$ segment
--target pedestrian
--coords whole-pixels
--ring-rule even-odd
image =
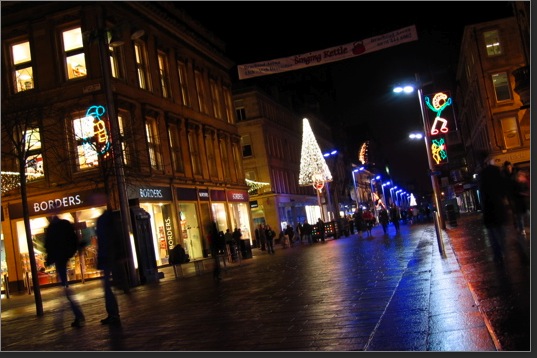
[[[400,231],[400,222],[401,218],[399,209],[396,205],[395,203],[391,203],[389,211],[390,220],[393,224],[397,235]]]
[[[519,169],[515,173],[512,186],[512,208],[517,232],[520,237],[526,238],[525,223],[528,211],[530,206],[529,202],[530,194],[530,183],[526,173],[524,170]]]
[[[215,222],[212,222],[209,228],[208,237],[211,252],[211,256],[213,257],[214,262],[213,275],[213,279],[217,281],[221,281],[221,270],[219,256],[219,235],[216,224]]]
[[[323,220],[320,219],[322,218],[318,218],[317,225],[317,229],[320,236],[321,242],[325,243],[325,224]]]
[[[261,252],[262,251],[266,251],[266,239],[264,226],[263,224],[259,224],[255,230],[255,235],[257,243],[259,244]]]
[[[83,327],[85,324],[85,317],[81,308],[77,300],[73,297],[73,293],[68,284],[67,269],[67,262],[74,256],[78,249],[78,238],[73,224],[69,221],[65,219],[60,219],[56,213],[52,217],[45,233],[45,244],[46,258],[45,265],[50,266],[54,264],[60,279],[60,282],[64,289],[64,292],[76,319],[71,324],[72,327]]]
[[[298,239],[297,239],[302,245],[303,239],[303,224],[299,222],[297,225],[296,230],[296,234],[298,237]]]
[[[293,247],[294,237],[295,235],[294,230],[292,226],[288,224],[285,230],[285,234],[287,238],[288,242],[289,247]]]
[[[353,216],[356,230],[360,239],[362,236],[362,232],[364,229],[363,215],[363,211],[361,207],[360,207],[354,212]]]
[[[375,217],[369,209],[367,209],[362,212],[363,223],[365,230],[363,231],[367,231],[369,237],[372,235],[372,229],[374,225],[375,221]]]
[[[117,325],[121,324],[118,303],[112,288],[112,279],[117,282],[123,278],[119,275],[122,255],[121,243],[114,221],[113,212],[107,208],[99,217],[96,224],[96,231],[98,247],[97,252],[97,268],[104,271],[102,278],[105,297],[105,308],[107,313],[107,317],[101,320],[101,324]]]
[[[507,202],[508,190],[505,177],[498,166],[492,164],[486,161],[487,153],[481,153],[483,167],[479,175],[479,188],[481,203],[483,214],[483,223],[486,229],[494,251],[498,261],[503,261],[502,247],[504,246],[504,241],[506,232],[504,226],[508,219],[508,211],[506,203]]]
[[[304,239],[307,243],[311,245],[312,243],[312,238],[313,226],[306,221],[305,221],[303,225],[302,230],[304,234]]]
[[[267,247],[267,251],[269,254],[273,254],[275,253],[274,248],[274,238],[276,234],[269,225],[266,225],[265,228],[265,232]]]
[[[389,214],[385,206],[382,206],[379,212],[379,221],[383,229],[384,234],[386,234],[388,233],[388,229],[389,221],[390,221]]]

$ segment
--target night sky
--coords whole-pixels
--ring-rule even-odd
[[[409,132],[423,129],[417,95],[396,97],[391,91],[395,84],[412,80],[417,72],[423,82],[433,81],[434,90],[455,90],[454,84],[459,47],[465,25],[473,24],[512,16],[511,4],[505,1],[396,1],[356,1],[284,2],[280,1],[212,2],[177,2],[177,5],[226,43],[226,55],[238,65],[296,55],[349,43],[379,35],[412,25],[416,25],[419,40],[349,59],[319,66],[328,66],[333,81],[336,104],[328,119],[334,125],[353,135],[347,146],[352,154],[366,138],[375,141],[379,147],[377,154],[389,163],[391,174],[396,182],[414,184],[417,189],[430,190],[430,179],[427,174],[427,158],[423,141],[413,142],[408,139]],[[232,71],[232,78],[238,79],[236,67]]]

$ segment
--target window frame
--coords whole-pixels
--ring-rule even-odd
[[[513,100],[512,92],[509,79],[509,74],[505,71],[502,72],[498,72],[491,75],[491,80],[495,96],[496,102],[500,103]],[[508,94],[508,98],[499,98],[499,94],[503,93]],[[495,77],[500,77],[498,76],[502,76],[503,81],[499,84]],[[502,90],[502,92],[499,91]]]
[[[18,93],[27,91],[35,88],[34,72],[33,67],[32,44],[28,38],[23,38],[16,41],[9,43],[9,58],[13,84],[13,93]],[[25,61],[16,62],[16,57],[14,53],[14,47],[22,45],[28,43],[27,55],[29,55],[29,60]],[[30,78],[22,78],[23,75],[22,71],[28,71],[27,75]]]
[[[60,40],[62,53],[64,73],[66,81],[82,79],[87,77],[87,64],[85,51],[83,41],[83,32],[80,24],[74,24],[74,25],[62,27],[60,31]],[[73,46],[78,45],[77,47],[66,47],[71,45],[66,40],[68,33],[78,29],[80,33],[73,36]],[[71,66],[72,63],[77,63],[76,67]],[[76,58],[76,61],[71,59]]]

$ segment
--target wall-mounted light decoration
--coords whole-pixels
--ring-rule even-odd
[[[447,94],[443,92],[435,93],[432,99],[432,105],[431,102],[430,97],[426,96],[424,100],[426,104],[432,111],[436,113],[436,116],[430,130],[431,135],[436,135],[440,133],[446,133],[449,131],[448,124],[448,120],[441,117],[442,111],[452,103],[452,99]],[[441,125],[440,129],[437,128]]]
[[[86,113],[86,118],[91,118],[94,120],[92,121],[93,131],[86,137],[82,138],[83,146],[89,146],[99,155],[104,155],[108,152],[110,148],[110,144],[109,133],[105,122],[101,118],[105,112],[105,107],[98,105],[100,106],[93,106],[89,107]]]
[[[439,165],[444,164],[448,162],[447,149],[446,145],[445,138],[435,138],[437,139],[432,139],[431,144],[431,154],[433,159],[437,165]]]

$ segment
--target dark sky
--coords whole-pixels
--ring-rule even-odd
[[[412,142],[407,138],[410,131],[423,129],[417,95],[397,99],[390,91],[396,83],[413,80],[415,72],[419,74],[423,82],[434,81],[435,90],[452,90],[458,57],[459,46],[464,26],[496,19],[512,16],[511,3],[504,1],[292,1],[240,1],[236,2],[220,1],[215,2],[197,1],[176,3],[226,43],[226,55],[238,65],[296,55],[349,43],[379,35],[412,25],[416,25],[419,40],[322,66],[329,66],[335,88],[336,106],[330,122],[350,133],[356,133],[356,147],[367,137],[378,142],[382,156],[389,162],[391,173],[395,180],[403,183],[415,181],[417,186],[426,186],[425,190],[430,190],[430,179],[427,175],[427,160],[424,142]],[[237,71],[234,67],[232,75],[235,79]]]

